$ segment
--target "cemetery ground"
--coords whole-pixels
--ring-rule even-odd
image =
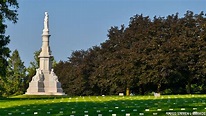
[[[62,96],[31,96],[21,95],[23,96],[18,96],[7,98],[0,98],[0,116],[9,115],[19,116],[26,115],[26,116],[33,115],[53,115],[58,116],[62,115],[71,116],[134,116],[143,115],[147,116],[156,115],[160,116],[161,115],[198,115],[196,116],[202,115],[206,115],[206,95],[163,95],[159,97],[149,96],[80,96],[76,97]]]

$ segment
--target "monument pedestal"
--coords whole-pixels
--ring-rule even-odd
[[[62,87],[61,89],[61,84],[58,80],[58,78],[55,73],[54,73],[52,69],[50,73],[46,72],[45,73],[44,75],[44,71],[42,71],[39,69],[36,70],[36,74],[33,78],[32,76],[32,80],[29,84],[29,88],[28,88],[26,93],[24,94],[29,95],[66,95],[63,91]],[[48,77],[49,78],[44,78],[44,77]]]
[[[29,88],[27,89],[27,93],[34,93],[41,92],[45,92],[44,89],[44,83],[43,82],[33,81],[30,83],[29,84]]]

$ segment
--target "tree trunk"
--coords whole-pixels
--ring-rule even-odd
[[[161,84],[160,82],[157,86],[157,92],[160,93]]]
[[[191,92],[191,82],[188,82],[187,86],[186,84],[186,91],[189,95]]]
[[[189,77],[187,83],[186,87],[186,91],[189,95],[191,92],[191,84],[193,79],[191,78],[193,77]]]

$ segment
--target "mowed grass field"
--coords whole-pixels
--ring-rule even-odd
[[[206,95],[164,95],[159,97],[149,96],[90,96],[70,97],[66,96],[62,97],[46,96],[27,96],[18,96],[10,98],[0,99],[0,116],[8,115],[19,116],[26,115],[24,116],[40,115],[42,116],[47,115],[51,115],[58,116],[62,115],[69,116],[134,116],[143,115],[147,116],[156,115],[160,116],[171,115],[198,115],[196,116],[202,115],[206,115]]]

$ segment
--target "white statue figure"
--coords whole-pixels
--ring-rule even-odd
[[[38,77],[39,73],[39,69],[36,69],[36,75],[31,79],[34,81],[38,81],[39,80]]]
[[[36,69],[36,74],[33,78],[32,80],[35,81],[43,81],[43,77],[42,70],[38,69]]]
[[[48,25],[49,21],[48,23],[48,19],[49,15],[48,17],[48,12],[45,12],[44,25],[44,29],[48,29],[49,28]]]
[[[54,81],[59,82],[58,79],[58,78],[54,72],[53,68],[52,70],[51,68],[51,74],[54,80]]]

